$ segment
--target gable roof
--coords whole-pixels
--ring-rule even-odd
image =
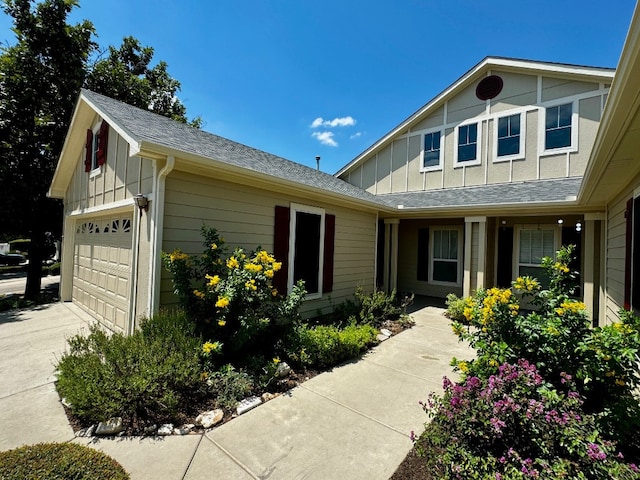
[[[575,202],[580,186],[582,177],[563,178],[471,186],[422,191],[385,194],[377,196],[390,206],[404,211],[411,210],[463,210],[481,209],[485,212],[489,209],[503,210],[507,207],[516,207],[521,209],[526,206],[557,205],[566,205],[571,202]]]
[[[334,176],[283,158],[227,139],[93,92],[83,88],[80,95],[69,132],[49,191],[49,196],[60,198],[64,196],[83,146],[82,140],[73,142],[69,139],[89,124],[77,120],[82,117],[86,121],[96,113],[106,120],[129,144],[131,156],[147,151],[184,158],[196,158],[209,164],[211,168],[237,167],[250,174],[261,176],[274,184],[286,182],[370,205],[377,208],[384,208],[385,204],[374,195]],[[88,112],[88,106],[94,113]]]
[[[386,134],[337,172],[334,176],[340,176],[350,170],[374,152],[380,149],[396,136],[405,133],[410,126],[426,117],[431,112],[442,106],[445,102],[484,76],[493,69],[540,75],[547,74],[559,77],[575,78],[579,76],[582,80],[601,81],[606,79],[610,81],[614,78],[615,69],[611,68],[584,66],[551,62],[547,62],[501,57],[494,57],[488,56],[465,73],[445,90],[440,93]]]

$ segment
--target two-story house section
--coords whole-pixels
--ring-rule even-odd
[[[541,276],[539,265],[542,256],[551,256],[563,244],[577,244],[584,298],[594,312],[598,311],[596,294],[600,269],[601,213],[586,211],[576,200],[614,73],[613,69],[488,57],[335,174],[344,180],[377,196],[397,213],[380,213],[378,280],[387,288],[441,297],[450,292],[467,295],[478,287],[507,286],[519,275]]]

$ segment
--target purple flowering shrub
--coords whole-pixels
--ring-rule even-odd
[[[475,478],[508,479],[539,478],[543,479],[576,478],[593,479],[612,478],[627,479],[638,478],[640,471],[634,464],[627,464],[614,443],[603,438],[600,434],[593,416],[583,413],[583,399],[575,390],[575,383],[570,375],[562,373],[558,381],[566,388],[561,392],[544,380],[534,365],[522,359],[513,364],[507,363],[498,366],[496,373],[483,380],[476,376],[467,376],[461,383],[453,383],[445,377],[443,397],[432,394],[422,406],[432,420],[417,446],[439,452],[426,458],[440,478],[463,479]]]
[[[636,457],[640,457],[640,407],[636,393],[640,388],[638,369],[640,346],[640,319],[627,312],[621,312],[620,321],[603,327],[591,328],[585,304],[571,297],[578,274],[569,268],[572,261],[572,246],[559,250],[556,260],[544,259],[543,263],[550,286],[544,290],[538,281],[530,277],[519,277],[510,289],[495,288],[477,291],[475,295],[465,299],[464,315],[469,325],[453,321],[452,328],[461,340],[467,341],[476,352],[475,359],[467,362],[453,359],[452,364],[465,377],[475,376],[486,380],[497,373],[499,365],[525,359],[536,366],[540,375],[549,381],[555,389],[566,394],[567,389],[562,380],[563,372],[573,377],[575,389],[584,400],[583,410],[594,415],[604,435],[622,445],[626,453]],[[520,304],[522,298],[537,307],[536,311],[522,312]]]

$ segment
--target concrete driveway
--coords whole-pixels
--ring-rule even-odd
[[[449,362],[452,356],[469,359],[473,352],[458,342],[440,308],[428,307],[418,309],[413,315],[417,326],[382,343],[356,362],[346,364],[313,378],[291,391],[205,434],[150,438],[75,438],[54,389],[54,362],[65,347],[65,338],[86,326],[89,319],[78,307],[70,304],[54,304],[43,308],[0,314],[0,450],[45,441],[72,441],[89,445],[105,452],[120,462],[134,479],[314,479],[388,479],[412,447],[410,431],[420,432],[426,419],[417,401],[425,399],[430,391],[441,391],[442,377],[451,373]]]

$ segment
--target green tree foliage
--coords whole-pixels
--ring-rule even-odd
[[[46,194],[63,144],[78,92],[87,74],[88,59],[94,45],[91,39],[94,30],[92,24],[86,21],[73,25],[67,25],[67,15],[78,3],[72,0],[46,0],[34,6],[30,0],[4,0],[4,12],[12,17],[16,41],[14,45],[0,47],[0,182],[4,206],[0,211],[0,224],[7,233],[26,235],[32,240],[29,249],[30,264],[25,295],[33,299],[40,291],[41,266],[46,242],[46,232],[59,233],[61,228],[61,203],[47,198]]]
[[[108,55],[96,61],[87,78],[85,84],[86,88],[137,107],[145,109],[187,124],[186,108],[176,95],[180,88],[180,82],[168,74],[166,62],[162,61],[150,68],[154,51],[152,47],[142,46],[138,40],[131,36],[124,38],[119,50],[112,46],[108,47]],[[191,122],[192,126],[200,127],[202,120],[198,117]]]

